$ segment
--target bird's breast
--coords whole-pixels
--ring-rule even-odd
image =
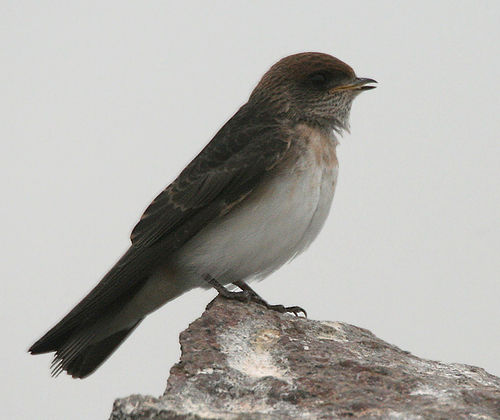
[[[294,132],[287,154],[278,165],[269,172],[251,194],[224,216],[210,223],[185,245],[174,257],[172,261],[179,275],[190,278],[195,283],[204,275],[208,274],[225,284],[240,280],[263,277],[276,269],[307,248],[321,230],[330,209],[337,177],[338,165],[335,152],[336,142],[333,135],[327,136],[306,127],[299,127]]]

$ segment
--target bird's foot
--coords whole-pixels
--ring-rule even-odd
[[[218,291],[219,295],[225,298],[245,302],[253,302],[262,305],[268,309],[282,313],[292,313],[296,316],[298,316],[302,313],[307,318],[307,312],[302,308],[298,306],[294,306],[286,307],[282,305],[271,305],[256,293],[252,288],[242,281],[233,282],[234,285],[241,289],[241,291],[231,291],[227,289],[215,279],[207,275],[205,279],[208,283]],[[213,303],[213,301],[207,305],[207,309],[211,307]]]
[[[305,318],[307,318],[307,313],[304,309],[299,306],[292,306],[286,307],[283,305],[279,304],[275,305],[271,305],[266,302],[263,302],[264,306],[268,309],[276,311],[280,313],[292,313],[296,316],[299,317],[301,313],[302,313]]]
[[[215,279],[207,275],[204,279],[213,287],[218,291],[218,295],[223,297],[229,299],[237,300],[241,302],[250,302],[252,298],[251,294],[246,291],[231,291],[227,289]],[[206,307],[207,311],[212,306],[215,301],[214,298]]]
[[[302,308],[298,306],[294,306],[286,307],[280,304],[276,305],[272,305],[268,303],[255,292],[252,288],[242,281],[238,281],[233,283],[235,285],[240,288],[244,292],[248,292],[251,297],[251,301],[260,304],[264,306],[268,309],[276,311],[280,313],[292,313],[298,317],[301,312],[307,319],[307,312]]]
[[[251,293],[245,290],[239,291],[231,291],[227,289],[215,279],[207,275],[204,279],[213,287],[216,289],[220,296],[230,299],[237,300],[243,302],[247,302],[251,301],[252,297]]]

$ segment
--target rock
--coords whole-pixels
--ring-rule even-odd
[[[343,418],[383,419],[500,419],[500,379],[479,368],[460,364],[448,364],[419,358],[379,339],[367,330],[344,323],[317,321],[276,313],[256,304],[247,304],[216,298],[210,307],[180,335],[182,354],[180,362],[172,367],[165,394],[159,398],[137,395],[115,400],[111,420],[164,419],[330,419]]]

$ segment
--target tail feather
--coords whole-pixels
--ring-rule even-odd
[[[53,377],[58,376],[62,371],[66,369],[66,366],[70,361],[75,359],[88,345],[91,341],[94,336],[94,334],[87,333],[89,334],[82,334],[70,340],[59,348],[55,352],[53,360],[51,364],[51,373]]]
[[[31,354],[40,354],[55,351],[62,347],[75,333],[96,322],[109,314],[121,309],[143,286],[155,266],[156,251],[150,248],[149,252],[131,247],[109,271],[87,296],[81,301],[59,322],[28,349]]]
[[[80,336],[75,337],[59,349],[57,349],[51,366],[52,376],[57,376],[63,371],[65,371],[74,378],[84,378],[96,370],[120,345],[140,323],[143,319],[139,319],[136,323],[129,327],[119,331],[97,342],[93,342],[94,335],[90,333]]]
[[[123,310],[144,285],[147,278],[147,272],[139,273],[128,273],[123,271],[123,266],[127,267],[132,257],[123,257],[110,271],[100,283],[74,308],[60,321],[27,350],[32,354],[56,352],[51,367],[53,377],[64,371],[76,378],[82,378],[90,374],[105,361],[143,319],[141,315],[134,319],[129,321],[121,319]],[[121,280],[123,284],[108,290],[115,283]],[[114,298],[109,296],[110,290],[115,290]]]
[[[160,254],[157,248],[144,250],[131,247],[86,297],[71,310],[66,316],[30,347],[28,351],[32,354],[56,352],[51,368],[53,377],[64,371],[76,378],[82,378],[87,376],[103,363],[137,326],[148,313],[185,291],[175,283],[168,283],[161,277],[148,281],[156,268],[156,260]]]

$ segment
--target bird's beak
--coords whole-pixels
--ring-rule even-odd
[[[378,83],[374,79],[366,78],[357,78],[352,81],[348,82],[345,84],[337,86],[330,90],[330,92],[336,92],[346,90],[352,90],[361,91],[368,90],[376,88],[375,86],[367,84],[374,83]]]

